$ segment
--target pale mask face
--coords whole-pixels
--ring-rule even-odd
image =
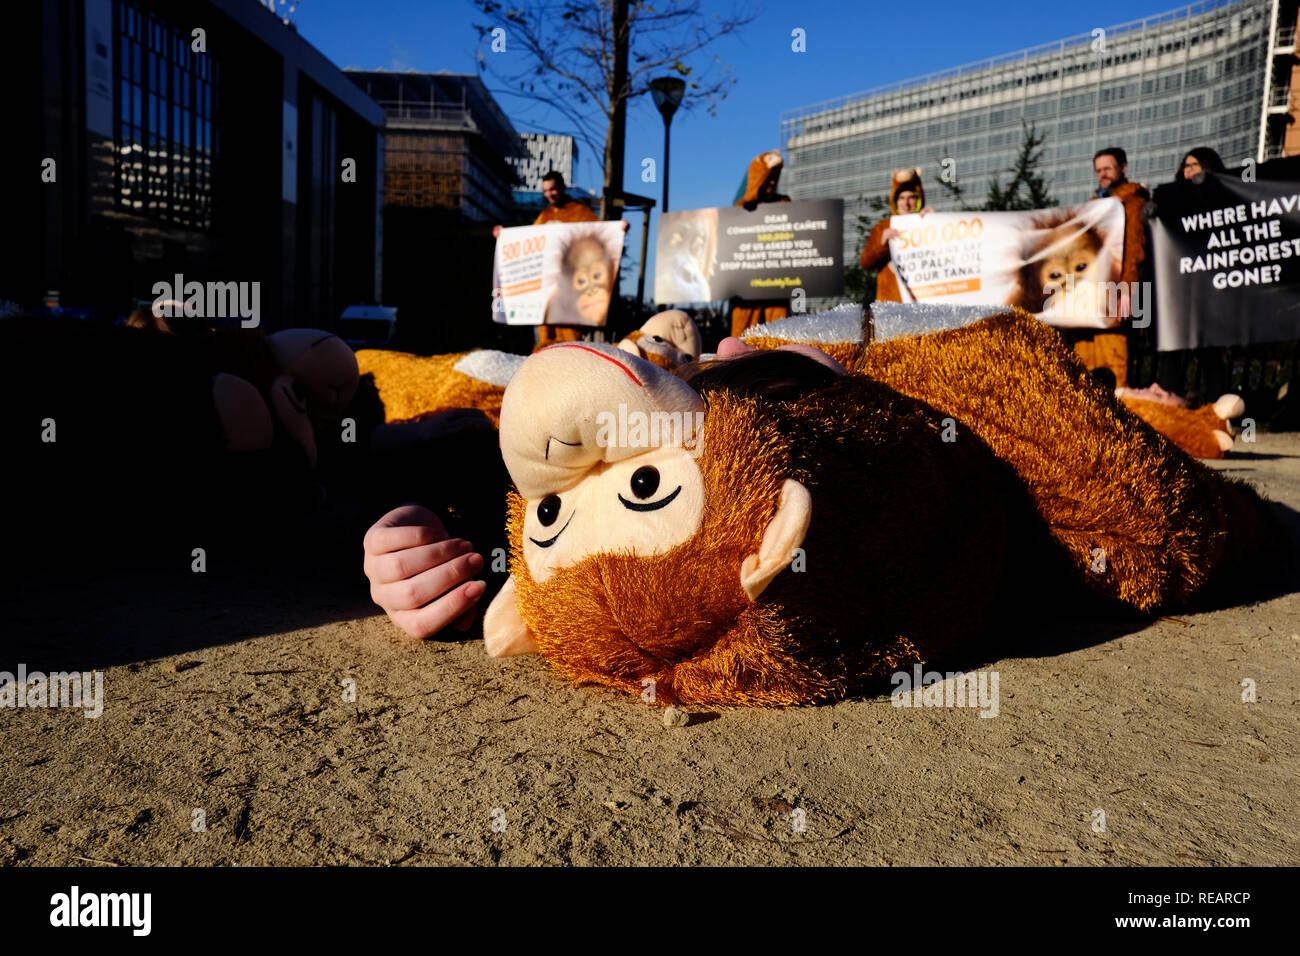
[[[677,446],[654,449],[616,462],[597,464],[578,484],[563,493],[528,501],[523,531],[523,551],[530,577],[539,584],[547,581],[557,569],[575,565],[590,555],[616,553],[646,556],[666,553],[693,537],[701,525],[704,506],[704,479],[695,459],[698,454]]]

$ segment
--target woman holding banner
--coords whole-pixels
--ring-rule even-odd
[[[1187,386],[1187,365],[1193,350],[1184,350],[1158,352],[1156,378],[1158,388],[1180,402]],[[1201,392],[1205,399],[1223,394],[1228,386],[1225,349],[1212,347],[1194,349],[1201,376]],[[1187,152],[1175,172],[1174,182],[1198,186],[1208,172],[1225,173],[1226,168],[1218,153],[1210,147],[1197,147]],[[1154,200],[1145,211],[1148,220],[1155,215]]]
[[[1213,172],[1224,173],[1226,169],[1218,153],[1209,147],[1198,147],[1189,151],[1182,161],[1175,175],[1175,181],[1194,181],[1195,176],[1204,172]]]

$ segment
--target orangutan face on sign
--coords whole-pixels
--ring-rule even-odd
[[[1037,220],[1022,252],[1023,265],[1019,270],[1017,288],[1008,304],[1017,305],[1034,314],[1046,311],[1063,318],[1085,318],[1096,315],[1106,300],[1101,285],[1114,279],[1114,263],[1108,270],[1102,235],[1093,227],[1080,232],[1078,223],[1071,221],[1069,213],[1064,211]]]
[[[573,306],[578,315],[588,322],[597,323],[602,321],[608,309],[615,271],[602,243],[595,239],[585,238],[574,242],[564,257],[563,274],[570,288]]]

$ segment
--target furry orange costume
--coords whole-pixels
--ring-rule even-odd
[[[1192,409],[1141,397],[1146,393],[1122,388],[1116,392],[1124,406],[1194,458],[1221,459],[1233,448],[1233,433],[1228,420],[1240,417],[1244,411],[1244,405],[1238,396],[1229,394],[1220,397],[1216,402]],[[813,343],[846,368],[856,368],[862,360],[862,334],[855,332],[851,337],[830,341],[821,339]],[[769,350],[801,340],[785,337],[784,323],[778,323],[769,328],[751,330],[742,337],[747,345],[760,350]]]
[[[898,194],[905,190],[913,191],[917,194],[916,210],[923,209],[925,205],[920,169],[894,170],[888,202],[890,215],[876,224],[869,235],[861,253],[860,264],[866,270],[877,270],[876,300],[898,302],[902,301],[897,275],[892,266],[889,245],[882,235],[890,226],[892,216],[900,215],[897,204]]]
[[[762,197],[763,188],[771,180],[778,178],[783,167],[783,160],[779,152],[774,150],[756,156],[749,164],[745,191],[734,204],[752,211],[762,202],[790,202],[790,196],[773,192],[770,196]],[[733,305],[731,316],[731,335],[738,336],[746,329],[761,323],[771,322],[788,316],[787,299],[767,300],[739,300],[745,304]]]
[[[1229,419],[1240,417],[1246,408],[1240,397],[1232,394],[1223,395],[1215,402],[1192,409],[1159,401],[1147,400],[1121,393],[1120,399],[1126,407],[1193,457],[1205,459],[1221,459],[1232,449],[1234,441]],[[1128,390],[1118,388],[1117,394]]]
[[[1125,180],[1111,188],[1106,195],[1119,199],[1124,206],[1125,218],[1125,231],[1121,282],[1131,289],[1135,288],[1142,274],[1146,241],[1142,210],[1151,197],[1145,186]],[[1109,368],[1115,376],[1117,387],[1127,387],[1128,355],[1127,335],[1121,331],[1101,331],[1071,332],[1074,349],[1089,369]],[[1104,198],[1098,194],[1089,200]]]
[[[879,343],[862,354],[858,370],[785,402],[706,386],[702,396],[656,367],[600,346],[560,346],[529,358],[507,389],[502,414],[502,454],[519,491],[510,501],[511,579],[484,616],[485,643],[493,655],[539,652],[564,676],[643,694],[651,686],[657,704],[788,705],[840,698],[915,663],[933,663],[979,633],[1006,598],[1040,586],[1080,587],[1147,614],[1176,607],[1253,556],[1281,546],[1280,534],[1258,495],[1191,460],[1134,417],[1092,379],[1051,330],[1024,314],[1005,313],[953,331]],[[702,427],[610,434],[615,407],[626,420],[700,422]],[[760,361],[808,362],[801,357],[772,352]]]

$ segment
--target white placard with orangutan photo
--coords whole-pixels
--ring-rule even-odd
[[[493,301],[494,321],[511,325],[558,325],[599,327],[605,324],[611,298],[617,294],[618,272],[626,226],[621,220],[580,223],[558,223],[502,229],[496,241]]]
[[[926,301],[965,305],[1018,306],[1049,324],[1066,327],[1108,327],[1118,313],[1125,224],[1124,206],[1116,199],[1103,199],[1066,207],[1012,212],[951,212],[894,216],[890,224],[901,233],[890,240],[891,259],[903,302]]]

